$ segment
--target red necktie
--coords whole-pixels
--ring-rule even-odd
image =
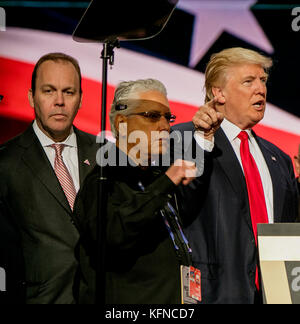
[[[253,230],[255,238],[256,246],[257,244],[257,223],[268,223],[268,217],[263,187],[260,175],[257,166],[253,157],[250,152],[249,147],[248,136],[247,132],[243,131],[237,136],[241,141],[240,150],[241,158],[245,176],[247,186],[251,217]],[[255,281],[257,289],[259,289],[259,284],[258,271],[256,267],[256,276]]]
[[[71,208],[73,210],[75,200],[76,196],[76,190],[74,185],[73,180],[63,160],[62,156],[62,152],[65,146],[64,144],[54,144],[50,146],[55,149],[56,154],[54,164],[54,168],[55,172],[63,190]]]

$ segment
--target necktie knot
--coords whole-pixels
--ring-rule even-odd
[[[65,144],[52,144],[51,147],[54,148],[57,155],[60,156],[62,155],[62,152],[65,146]]]
[[[238,134],[238,138],[242,141],[248,141],[249,137],[247,132],[245,131],[241,131],[239,135]]]

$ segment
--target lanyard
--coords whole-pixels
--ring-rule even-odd
[[[175,220],[176,224],[178,228],[182,239],[189,253],[192,253],[192,249],[190,247],[187,239],[183,232],[178,219],[176,212],[171,204],[168,202],[167,204],[168,208]],[[167,218],[164,210],[160,210],[161,215],[164,221],[164,223],[167,229],[171,239],[173,243],[176,250],[177,252],[179,249],[179,248],[175,240],[175,236],[172,230],[169,222]],[[138,185],[142,191],[145,191],[145,187],[143,186],[141,182],[139,182]]]

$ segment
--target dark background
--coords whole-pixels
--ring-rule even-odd
[[[300,68],[300,32],[293,32],[291,25],[294,18],[291,13],[293,7],[300,7],[300,1],[259,0],[251,9],[275,49],[273,57],[275,63],[271,73],[269,84],[268,101],[273,104],[295,115],[300,117],[299,100],[300,88],[299,84]],[[0,6],[4,8],[6,12],[7,26],[15,26],[57,32],[68,34],[72,34],[90,1],[53,1],[0,1]],[[150,40],[134,42],[122,42],[122,47],[145,53],[183,65],[188,66],[194,20],[194,16],[177,8],[165,29],[156,37]],[[208,60],[211,54],[227,47],[244,46],[263,52],[261,50],[229,34],[224,32],[197,65],[195,68],[203,73]],[[106,13],[112,16],[113,22],[113,13]]]

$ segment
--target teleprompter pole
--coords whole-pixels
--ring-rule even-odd
[[[99,161],[100,163],[99,173],[98,198],[97,237],[97,248],[96,271],[96,304],[101,305],[105,305],[106,280],[105,281],[106,271],[105,265],[106,263],[106,237],[107,197],[107,184],[108,180],[106,174],[103,160]],[[103,60],[102,71],[102,98],[101,121],[100,146],[105,144],[107,105],[107,86],[108,64],[112,66],[114,63],[114,48],[119,46],[119,41],[117,40],[113,42],[107,42],[103,44],[103,49],[101,55],[101,59]],[[100,154],[101,159],[104,158],[104,154]]]

